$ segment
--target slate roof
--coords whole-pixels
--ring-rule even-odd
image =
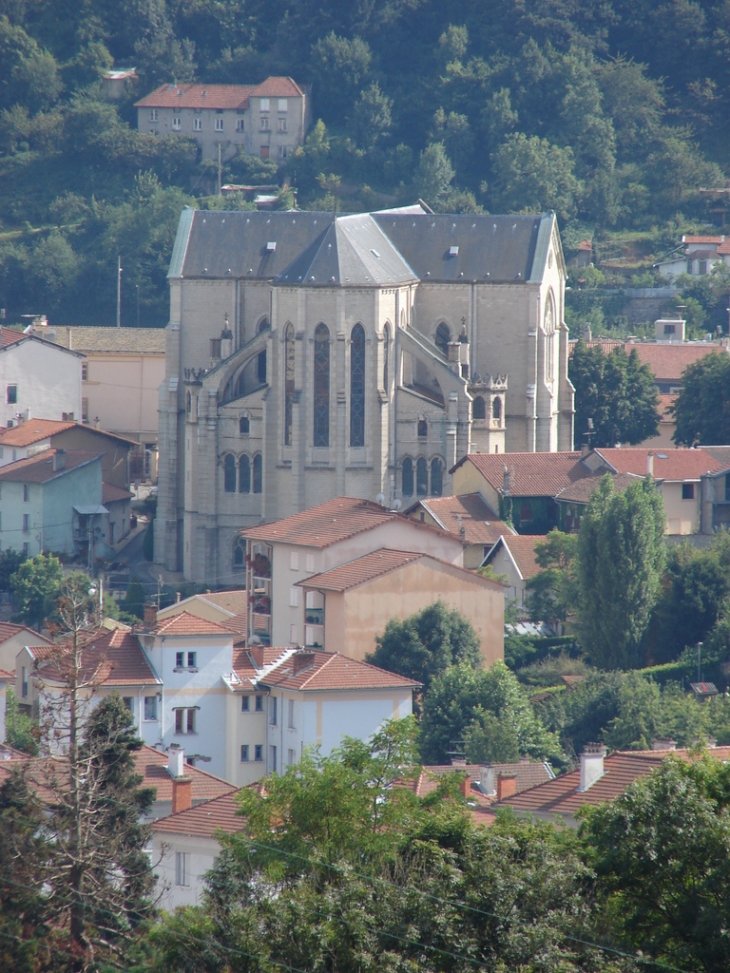
[[[0,469],[0,481],[4,481],[28,483],[44,483],[97,460],[101,460],[102,454],[90,451],[72,450],[65,450],[65,464],[62,470],[53,470],[53,458],[59,450],[53,449],[47,449],[35,455],[12,463]]]
[[[290,655],[259,681],[263,685],[303,691],[324,691],[370,689],[394,689],[418,688],[421,683],[339,654],[307,649]],[[295,673],[295,666],[311,659],[311,663]]]
[[[540,543],[545,543],[546,539],[545,535],[517,535],[502,536],[485,558],[485,563],[490,562],[501,546],[506,548],[513,560],[522,578],[526,580],[540,573],[541,569],[535,559],[535,544]]]
[[[426,556],[422,553],[408,552],[382,548],[325,572],[311,576],[297,584],[303,587],[340,592],[346,591],[403,567]]]
[[[231,792],[180,812],[157,820],[152,825],[152,831],[167,834],[174,834],[213,838],[218,830],[232,834],[242,831],[245,826],[245,819],[239,815],[240,806],[236,799],[237,791]]]
[[[73,326],[52,325],[36,330],[32,333],[65,348],[84,353],[99,354],[136,353],[165,355],[166,333],[163,328],[123,328],[92,326]]]
[[[240,533],[248,539],[312,547],[321,549],[360,533],[399,519],[399,515],[371,501],[355,498],[339,497],[299,513],[262,526],[244,529]]]
[[[704,473],[721,471],[726,466],[717,460],[703,448],[696,449],[659,447],[651,448],[622,447],[597,449],[593,452],[602,457],[612,470],[621,473],[630,473],[643,477],[647,475],[647,458],[649,453],[654,454],[653,475],[656,480],[675,481],[699,480]]]
[[[83,633],[84,644],[81,654],[81,667],[85,678],[92,679],[105,686],[151,685],[160,682],[149,666],[136,636],[127,630],[119,629],[109,630],[102,628],[95,633]],[[50,661],[38,669],[38,675],[45,680],[57,680],[64,677],[64,643],[61,642],[42,655]],[[34,646],[33,654],[39,660],[39,654]]]
[[[186,208],[181,215],[169,270],[169,277],[215,279],[236,278],[269,280],[284,286],[371,286],[416,280],[518,284],[542,277],[544,261],[554,222],[554,215],[534,216],[449,215],[420,212],[389,211],[338,216],[332,213],[293,212],[194,211]]]
[[[407,516],[420,508],[428,512],[444,530],[463,538],[465,544],[494,544],[502,535],[516,533],[509,525],[501,521],[478,493],[466,495],[422,498],[405,511]]]
[[[553,496],[576,480],[593,475],[591,470],[581,462],[581,452],[571,452],[539,453],[522,452],[499,454],[469,454],[457,463],[451,472],[457,469],[465,462],[471,462],[497,492],[503,492],[505,465],[509,469],[511,476],[511,486],[510,491],[513,496]]]
[[[135,107],[171,107],[221,109],[243,109],[248,107],[250,97],[303,97],[303,90],[289,77],[275,77],[271,76],[259,85],[215,85],[192,83],[164,84],[135,103]]]

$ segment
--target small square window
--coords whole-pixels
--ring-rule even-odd
[[[149,110],[149,120],[152,121],[157,121],[158,119],[158,109],[154,108]]]
[[[175,667],[179,669],[184,667],[184,652],[176,652],[176,662]]]
[[[240,750],[240,756],[241,762],[249,762],[249,745],[241,745]]]
[[[262,712],[264,707],[263,702],[264,704],[264,699],[263,695],[256,695],[255,700],[255,712]]]
[[[255,745],[255,761],[263,761],[263,745]]]
[[[270,98],[260,98],[260,112],[269,112],[270,108]]]
[[[241,697],[241,712],[250,712],[250,698],[247,694]]]
[[[288,100],[285,98],[278,98],[278,112],[288,112]]]
[[[197,652],[187,652],[187,668],[197,668]]]
[[[18,399],[17,396],[17,384],[11,384],[7,386],[6,396],[6,400],[8,404],[17,404]]]
[[[682,486],[682,500],[694,500],[695,496],[695,485],[692,483],[683,483]]]

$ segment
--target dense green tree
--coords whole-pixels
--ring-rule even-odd
[[[353,127],[358,143],[365,148],[371,149],[388,136],[392,125],[392,112],[393,102],[381,90],[377,82],[373,82],[370,86],[361,92],[355,104],[353,114]]]
[[[730,356],[723,354],[712,354],[702,358],[688,366],[682,376],[682,387],[673,407],[676,424],[674,439],[678,445],[716,445],[730,442]]]
[[[590,859],[597,872],[611,914],[623,934],[627,947],[636,948],[660,962],[686,969],[719,973],[730,965],[730,945],[724,932],[730,919],[730,873],[726,867],[730,852],[730,819],[727,812],[730,789],[730,770],[727,765],[709,757],[690,764],[670,759],[648,777],[635,782],[619,799],[592,810],[583,828]]]
[[[63,571],[61,563],[54,555],[40,554],[33,558],[23,561],[10,579],[16,618],[20,621],[40,629],[45,619],[52,613],[61,590]]]
[[[417,169],[415,173],[412,189],[417,198],[422,199],[428,203],[435,205],[446,195],[455,176],[455,172],[447,154],[443,143],[431,143],[421,152]]]
[[[615,672],[593,672],[568,692],[554,693],[535,705],[536,713],[548,730],[557,734],[563,751],[575,760],[586,744],[601,740],[605,729],[619,713],[619,694],[623,679],[623,673]]]
[[[0,591],[7,592],[11,590],[11,578],[16,572],[26,558],[21,551],[17,551],[12,548],[8,548],[0,552]]]
[[[578,546],[579,603],[578,620],[581,644],[595,664],[604,669],[634,669],[641,665],[640,646],[658,597],[666,553],[664,537],[665,516],[662,498],[651,478],[632,484],[623,493],[615,493],[611,476],[605,476],[595,491],[581,522]]]
[[[588,419],[592,420],[591,444],[595,447],[612,447],[618,444],[636,444],[657,433],[659,424],[657,391],[654,377],[648,366],[642,365],[634,349],[627,355],[620,347],[606,355],[598,344],[590,348],[579,338],[569,360],[569,377],[575,388],[575,415],[574,434],[576,446],[581,446],[589,430]]]
[[[8,744],[16,749],[35,756],[38,751],[37,728],[33,719],[25,713],[21,713],[15,693],[12,687],[8,685],[6,693],[5,730],[5,739]]]
[[[403,621],[392,619],[387,625],[383,634],[376,637],[376,650],[365,658],[369,663],[418,681],[422,684],[424,692],[428,692],[432,680],[452,665],[463,663],[474,668],[481,667],[481,656],[478,637],[469,622],[456,610],[448,609],[444,603],[437,602]]]
[[[495,154],[493,160],[494,179],[490,191],[495,210],[510,212],[540,212],[554,208],[563,220],[576,214],[583,187],[574,174],[573,154],[570,148],[560,148],[537,136],[528,136],[523,133],[518,133],[509,136]]]
[[[567,534],[555,529],[548,533],[544,542],[540,542],[535,545],[535,560],[542,570],[536,575],[528,580],[526,587],[528,592],[527,606],[533,621],[564,622],[575,610],[578,598],[578,586],[576,574],[576,564],[578,539],[576,534]]]
[[[371,76],[372,66],[372,53],[368,44],[359,37],[349,39],[332,31],[314,44],[310,63],[314,78],[321,93],[318,102],[318,112],[326,121],[334,124],[341,123],[344,116],[350,112],[360,92],[366,88]]]
[[[434,680],[424,700],[419,742],[422,759],[427,764],[447,763],[455,753],[466,753],[473,762],[490,760],[510,761],[518,755],[544,758],[558,751],[557,741],[543,726],[534,713],[524,690],[513,673],[501,662],[497,662],[489,670],[477,669],[464,664],[452,666]]]

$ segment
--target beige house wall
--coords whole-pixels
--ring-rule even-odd
[[[471,576],[442,564],[422,559],[342,594],[325,592],[325,647],[327,651],[337,651],[360,661],[375,650],[375,636],[383,633],[389,619],[402,620],[440,600],[466,617],[478,634],[483,659],[488,666],[503,656],[504,597],[502,586],[478,576]]]
[[[231,617],[231,613],[203,599],[195,596],[191,599],[187,599],[160,610],[157,614],[158,621],[162,621],[176,616],[181,613],[186,612],[202,619],[216,623],[226,622]]]
[[[479,493],[490,508],[498,513],[500,508],[500,495],[468,459],[453,472],[453,490],[455,495],[459,496],[472,493]]]
[[[85,418],[92,425],[98,416],[100,428],[139,442],[156,444],[158,439],[158,425],[159,387],[165,376],[165,355],[131,353],[119,354],[102,354],[86,353],[87,377],[82,384],[82,395],[86,402]]]
[[[32,645],[47,646],[52,644],[49,640],[40,635],[33,636],[30,631],[24,630],[7,638],[0,646],[0,668],[12,673],[16,673],[16,661],[18,654],[24,646],[28,645],[32,638]]]
[[[691,484],[694,488],[694,499],[682,500],[682,483],[674,482],[662,482],[660,487],[664,503],[666,518],[666,533],[672,535],[686,535],[699,532],[700,526],[700,510],[701,486],[699,480]]]

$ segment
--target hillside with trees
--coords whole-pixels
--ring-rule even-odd
[[[390,0],[354,3],[233,0],[142,0],[134,4],[7,0],[0,5],[0,304],[14,321],[22,314],[44,312],[60,323],[113,323],[115,310],[117,256],[123,256],[123,323],[152,325],[166,322],[165,270],[181,205],[218,206],[210,163],[199,163],[195,143],[179,134],[160,139],[137,131],[133,101],[163,82],[258,83],[271,74],[289,75],[312,88],[315,124],[304,147],[278,171],[273,163],[242,157],[228,163],[224,179],[292,184],[299,207],[351,210],[422,198],[437,210],[511,212],[556,209],[569,252],[583,237],[653,232],[655,245],[676,241],[677,226],[707,219],[699,188],[725,185],[730,17],[721,0],[628,3],[624,0],[487,5],[474,1]],[[140,82],[122,103],[113,105],[102,99],[100,77],[111,66],[135,65]],[[285,191],[280,205],[289,206],[294,196]]]

